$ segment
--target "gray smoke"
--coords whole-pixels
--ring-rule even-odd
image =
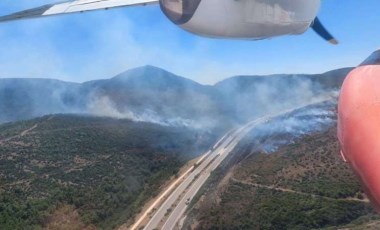
[[[159,124],[165,126],[180,126],[197,128],[197,123],[191,120],[179,118],[166,118],[161,116],[156,112],[152,110],[148,109],[144,109],[140,111],[135,112],[127,109],[119,110],[114,102],[107,96],[96,97],[92,98],[89,103],[85,112],[85,113],[90,114],[95,116],[106,117],[110,117],[120,119],[127,119],[132,120],[138,122],[147,122]]]
[[[255,143],[256,149],[268,153],[274,152],[280,147],[294,142],[298,138],[305,135],[311,134],[311,133],[324,131],[336,124],[336,113],[337,97],[330,98],[332,99],[309,105],[289,113],[274,118],[265,123],[258,126],[251,130],[244,141],[252,142]]]
[[[176,126],[213,131],[224,132],[230,128],[243,124],[253,119],[264,115],[277,113],[292,108],[301,106],[326,99],[337,94],[337,90],[340,86],[341,80],[333,81],[329,79],[343,79],[347,71],[339,70],[324,74],[316,75],[283,75],[261,76],[242,76],[230,78],[212,86],[202,85],[152,66],[146,66],[125,72],[111,79],[87,82],[80,84],[44,79],[0,79],[0,122],[28,119],[39,116],[58,113],[77,113],[155,123],[166,126]],[[290,133],[291,128],[295,133],[299,128],[297,124],[298,120],[288,119],[286,127]],[[312,112],[321,114],[321,110],[315,110],[307,111],[307,117]],[[316,127],[320,122],[316,119],[314,124],[309,124]],[[328,75],[329,82],[325,80]],[[334,74],[338,77],[330,77]]]

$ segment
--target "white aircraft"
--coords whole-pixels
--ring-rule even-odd
[[[95,10],[142,5],[155,4],[159,4],[162,11],[173,23],[186,30],[195,34],[208,37],[219,38],[244,39],[253,40],[265,39],[283,35],[296,35],[304,33],[310,27],[314,29],[321,37],[333,44],[338,44],[337,40],[324,28],[316,16],[320,7],[320,0],[74,0],[70,1],[46,5],[37,8],[31,9],[0,17],[0,22],[39,17],[88,11]]]

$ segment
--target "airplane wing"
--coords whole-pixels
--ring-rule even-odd
[[[154,4],[159,2],[159,0],[75,0],[73,1],[69,1],[46,5],[31,9],[26,10],[8,15],[0,16],[0,22],[6,22],[16,20],[35,18],[39,17],[56,15],[60,14],[64,14],[80,12],[96,10],[113,8],[118,7],[125,7],[130,6],[143,5]]]

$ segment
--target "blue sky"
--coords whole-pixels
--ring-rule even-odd
[[[380,47],[380,0],[359,1],[355,0],[323,0],[319,18],[341,43],[337,46],[333,46],[320,39],[312,30],[300,36],[288,36],[261,41],[218,40],[200,37],[185,32],[168,21],[157,6],[126,8],[95,12],[0,24],[0,77],[34,77],[55,78],[68,81],[81,82],[89,80],[111,77],[128,69],[148,64],[157,66],[202,83],[211,84],[231,76],[244,74],[261,75],[280,73],[319,73],[338,68],[357,65],[373,51]],[[54,2],[50,0],[1,0],[0,5],[0,14],[5,14],[31,7]]]

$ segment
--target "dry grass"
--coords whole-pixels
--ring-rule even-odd
[[[48,218],[46,226],[44,229],[47,230],[95,230],[96,228],[95,226],[91,225],[87,225],[83,223],[78,213],[72,205],[63,205],[60,207]]]

